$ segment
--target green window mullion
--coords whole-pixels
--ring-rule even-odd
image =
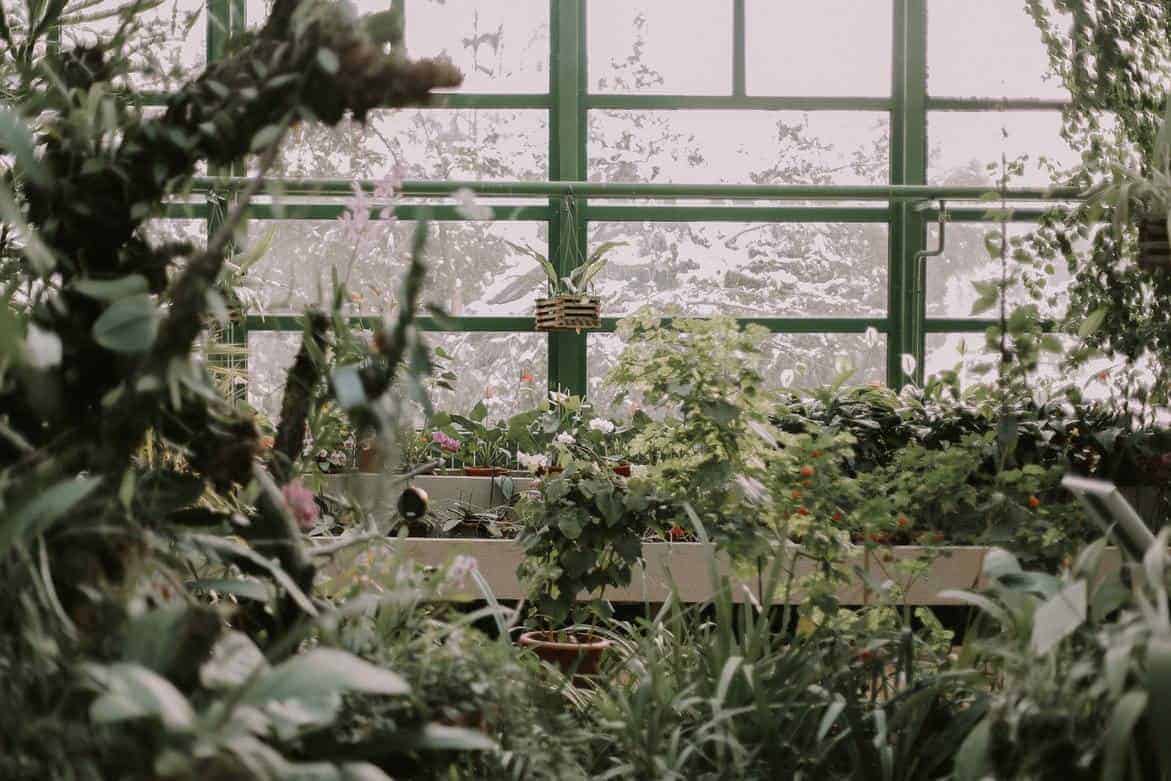
[[[733,96],[746,96],[746,0],[733,0]]]
[[[587,109],[583,98],[587,88],[586,57],[585,0],[550,0],[551,36],[550,178],[556,181],[580,181],[586,179],[587,139]],[[550,199],[550,207],[555,210],[549,232],[549,255],[561,274],[567,274],[575,263],[585,256],[587,224],[583,215],[587,203],[578,200],[571,211],[565,199]],[[587,339],[585,334],[551,333],[548,337],[548,372],[550,388],[584,395],[587,385],[586,359]]]

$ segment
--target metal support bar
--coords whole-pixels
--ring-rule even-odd
[[[946,229],[948,218],[946,202],[941,200],[939,204],[938,221],[937,220],[939,245],[934,249],[920,249],[914,256],[913,300],[924,302],[924,307],[916,309],[912,334],[914,345],[922,345],[921,349],[925,358],[925,330],[924,323],[926,319],[925,305],[926,287],[926,262],[928,258],[939,257],[944,254],[946,246]],[[925,359],[917,362],[916,381],[923,383]]]
[[[916,201],[945,199],[955,201],[979,201],[993,191],[1007,200],[1043,201],[1076,201],[1087,197],[1083,189],[1071,187],[1033,187],[1011,188],[1003,191],[990,187],[911,184],[874,185],[798,185],[607,183],[558,180],[545,182],[523,181],[478,182],[474,181],[430,181],[408,180],[401,183],[400,193],[406,197],[449,197],[461,190],[470,190],[481,198],[559,198],[566,195],[594,199],[673,199],[797,201]],[[280,192],[286,196],[328,195],[351,195],[355,182],[345,179],[287,179],[280,182]],[[214,187],[227,189],[242,188],[249,179],[245,177],[195,177],[192,188],[198,192]],[[378,182],[370,180],[357,183],[366,190],[371,192]]]

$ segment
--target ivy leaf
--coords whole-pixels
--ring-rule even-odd
[[[95,341],[101,346],[111,351],[123,353],[141,353],[147,351],[154,342],[158,328],[158,314],[154,303],[148,295],[140,294],[119,299],[103,312],[94,324],[92,331]]]
[[[1082,323],[1079,327],[1078,332],[1078,336],[1084,338],[1096,333],[1102,325],[1108,313],[1107,307],[1100,307],[1092,312]]]

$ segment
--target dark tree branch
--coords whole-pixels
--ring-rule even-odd
[[[275,438],[275,457],[271,465],[278,484],[286,483],[291,479],[295,465],[302,455],[309,411],[314,395],[324,375],[324,367],[318,359],[326,353],[330,321],[324,314],[318,311],[310,311],[307,315],[307,329],[294,363],[287,375],[281,409],[280,421]]]

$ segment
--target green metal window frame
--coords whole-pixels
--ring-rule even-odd
[[[443,196],[467,186],[484,198],[514,196],[548,199],[547,204],[495,210],[495,219],[546,221],[550,255],[567,274],[569,259],[586,257],[590,221],[821,222],[886,224],[888,231],[888,283],[886,316],[875,317],[748,318],[780,334],[856,334],[874,328],[887,337],[886,381],[895,388],[914,378],[903,373],[901,355],[913,354],[922,372],[927,334],[984,331],[990,320],[926,317],[926,294],[912,285],[915,255],[926,247],[927,225],[938,216],[931,202],[977,200],[986,188],[927,187],[928,116],[931,111],[1060,110],[1060,101],[944,98],[927,95],[927,0],[891,0],[892,24],[891,88],[889,97],[748,96],[746,90],[746,0],[722,0],[732,6],[732,82],[730,95],[593,94],[588,90],[587,3],[591,0],[549,0],[550,49],[548,94],[450,94],[436,103],[437,108],[502,109],[545,109],[548,113],[548,182],[404,182],[403,196]],[[889,113],[889,178],[887,186],[789,186],[587,183],[588,112],[600,110],[722,110],[881,111]],[[588,385],[587,334],[548,333],[548,375],[550,388],[585,394]],[[222,56],[228,36],[246,27],[245,0],[209,0],[207,46],[208,60]],[[419,324],[425,329],[465,332],[534,332],[532,317],[458,317],[441,324],[424,317]],[[294,316],[255,314],[228,330],[229,340],[246,345],[249,332],[301,330],[301,319]],[[655,198],[766,199],[779,205],[605,205],[609,198]],[[337,180],[283,181],[284,192],[311,196],[349,193],[351,182]],[[210,198],[230,199],[243,171],[214,171],[196,184]],[[337,204],[309,202],[281,206],[280,219],[332,219],[342,212]],[[464,219],[454,206],[399,206],[395,212],[401,218]],[[173,204],[166,216],[207,219],[209,232],[214,229],[216,211],[201,204]],[[1014,190],[1003,195],[1014,200],[1073,199],[1076,192],[1036,188]],[[979,208],[950,210],[952,222],[979,222],[987,219]],[[254,205],[250,213],[257,218],[278,216],[270,206]],[[390,0],[392,6],[405,10],[408,31],[410,0]],[[1038,211],[1020,210],[1013,220],[1034,220]],[[832,202],[873,201],[873,206],[832,206]],[[794,200],[827,202],[816,206],[782,205]],[[602,332],[614,331],[616,319],[604,319]],[[576,209],[566,210],[566,194],[574,197]],[[574,231],[563,230],[568,219],[575,220]],[[578,246],[564,246],[569,236]]]

